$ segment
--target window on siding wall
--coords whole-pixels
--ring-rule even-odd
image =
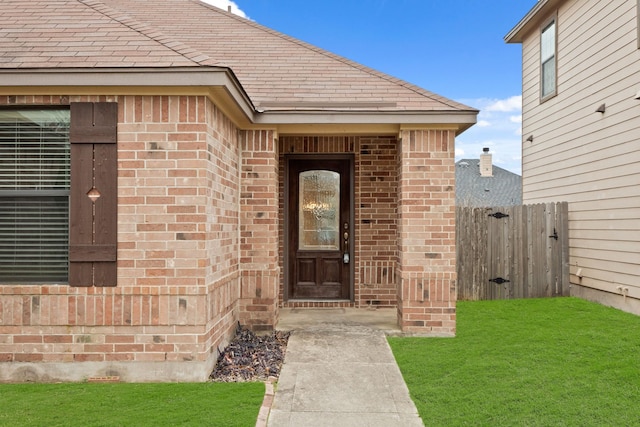
[[[69,110],[0,110],[0,282],[66,282],[68,278],[69,215],[70,169],[70,146],[69,137],[70,115]]]
[[[541,96],[542,100],[547,98],[556,94],[557,82],[556,49],[556,19],[554,18],[542,26],[541,37]]]

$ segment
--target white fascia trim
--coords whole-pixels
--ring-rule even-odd
[[[105,92],[99,94],[122,94],[155,93],[160,94],[170,88],[192,88],[217,97],[222,96],[229,101],[236,104],[244,118],[239,124],[241,128],[262,127],[272,127],[280,125],[354,124],[363,125],[371,124],[418,125],[455,125],[461,132],[476,123],[477,110],[451,111],[381,111],[351,110],[261,111],[256,108],[231,69],[224,67],[194,67],[150,68],[103,68],[81,69],[76,68],[36,69],[0,69],[0,94],[11,94],[12,88],[19,89],[28,88],[30,94],[42,90],[43,94],[68,91],[70,93],[101,90]]]
[[[478,111],[445,112],[438,111],[428,112],[417,112],[413,111],[401,112],[370,112],[364,111],[356,112],[272,112],[257,113],[255,123],[261,125],[304,124],[370,124],[374,125],[385,124],[408,125],[454,125],[462,132],[476,123]]]
[[[185,87],[201,87],[205,88],[224,87],[251,122],[255,112],[255,108],[250,99],[231,70],[225,67],[176,67],[174,68],[117,68],[67,69],[63,68],[49,69],[0,69],[0,88],[7,89],[14,87],[52,87],[63,88],[86,87],[120,88]]]
[[[361,111],[357,112],[351,111],[319,112],[265,112],[257,114],[255,124],[306,123],[389,123],[398,124],[402,123],[417,124],[449,123],[453,124],[464,123],[474,124],[476,121],[477,111],[471,111],[450,112],[437,111],[429,112],[401,111],[397,112]]]

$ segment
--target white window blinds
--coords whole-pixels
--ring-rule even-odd
[[[35,283],[67,282],[68,274],[70,159],[69,129],[70,117],[68,110],[25,110],[0,110],[0,282]]]

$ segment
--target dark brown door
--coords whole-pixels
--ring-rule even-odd
[[[309,158],[292,157],[288,159],[288,187],[289,191],[288,210],[288,296],[292,299],[350,299],[352,254],[351,217],[351,176],[352,162],[350,157],[315,157]]]

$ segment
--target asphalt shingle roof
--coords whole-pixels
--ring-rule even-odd
[[[193,0],[1,0],[0,5],[0,69],[50,68],[151,67],[228,67],[234,72],[257,108],[264,110],[341,110],[409,112],[475,112],[471,108],[395,78],[199,1]]]
[[[162,41],[169,41],[150,27],[106,6],[98,1],[57,0],[43,1],[25,1],[3,0],[0,4],[0,68],[45,68],[144,67],[199,66],[186,46],[169,46]]]
[[[493,177],[482,177],[480,173],[479,159],[463,159],[456,162],[456,205],[463,206],[489,207],[504,206],[512,206],[522,204],[522,177],[500,167],[493,165]]]

